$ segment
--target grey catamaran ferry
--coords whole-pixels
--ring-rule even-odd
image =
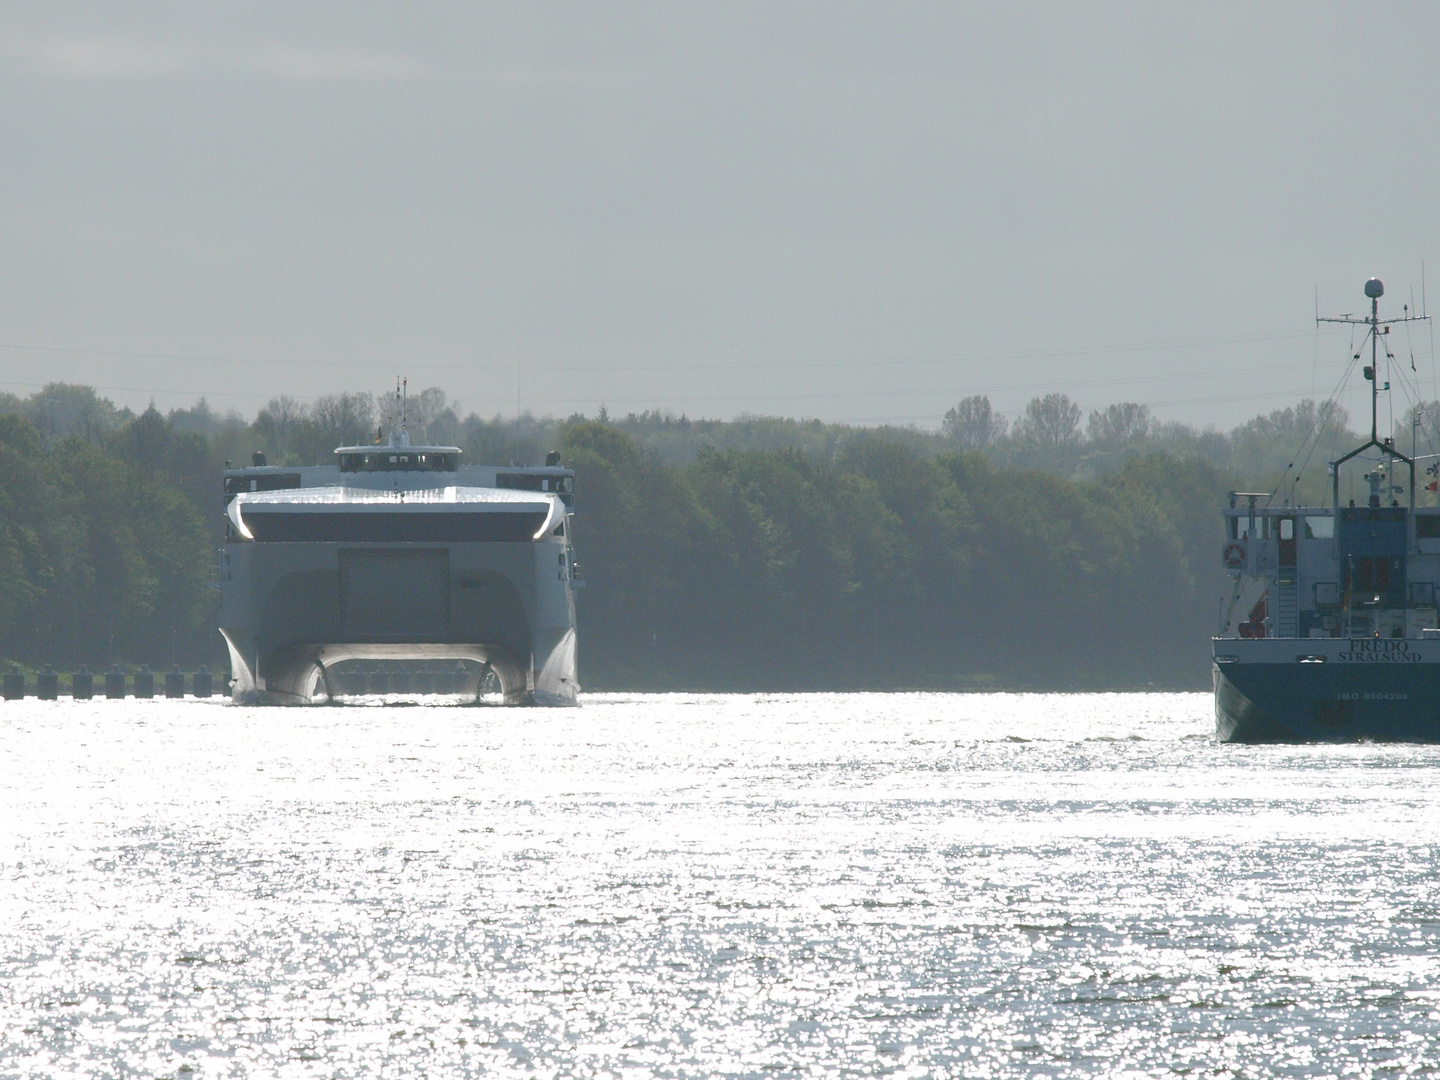
[[[1416,462],[1378,432],[1378,394],[1390,388],[1381,371],[1381,360],[1395,359],[1384,341],[1391,325],[1427,318],[1406,310],[1401,318],[1384,320],[1378,316],[1383,283],[1373,278],[1364,287],[1371,304],[1369,317],[1319,320],[1364,325],[1370,360],[1363,373],[1371,386],[1372,425],[1369,440],[1330,464],[1332,501],[1329,506],[1275,505],[1275,493],[1232,492],[1224,516],[1226,539],[1222,559],[1236,581],[1220,635],[1212,641],[1217,739],[1231,742],[1440,741],[1440,620],[1437,616],[1437,587],[1440,583],[1440,508],[1416,506]],[[1363,468],[1368,494],[1363,503],[1340,504],[1340,477],[1346,468]]]
[[[411,445],[403,425],[379,445],[338,447],[335,464],[298,468],[270,466],[259,453],[252,467],[225,470],[227,537],[220,555],[221,631],[230,650],[232,698],[241,702],[304,703],[327,700],[338,693],[338,669],[354,662],[451,662],[461,694],[474,695],[496,683],[506,704],[574,705],[577,693],[574,591],[579,568],[571,545],[574,475],[552,451],[543,467],[465,466],[457,447]]]

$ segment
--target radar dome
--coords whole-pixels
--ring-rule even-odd
[[[1384,286],[1380,279],[1376,278],[1371,278],[1366,283],[1364,287],[1364,293],[1367,298],[1376,299],[1384,295]]]

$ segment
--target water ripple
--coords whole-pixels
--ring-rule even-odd
[[[1440,1014],[1440,901],[1436,901],[1440,748],[1382,746],[1239,748],[1211,742],[1206,695],[935,695],[598,696],[572,711],[372,707],[265,711],[191,702],[6,703],[0,730],[0,1076],[783,1076],[1010,1077],[1408,1074],[1434,1067]]]

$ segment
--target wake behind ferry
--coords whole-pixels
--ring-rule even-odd
[[[1224,516],[1226,540],[1222,558],[1235,583],[1220,635],[1212,640],[1217,740],[1239,743],[1377,741],[1440,742],[1440,620],[1437,616],[1437,586],[1440,582],[1440,507],[1416,507],[1416,462],[1377,432],[1381,357],[1395,359],[1384,340],[1392,325],[1429,318],[1406,310],[1401,318],[1382,320],[1378,313],[1384,285],[1373,277],[1364,288],[1372,306],[1368,318],[1341,317],[1319,321],[1364,325],[1369,359],[1363,375],[1371,384],[1372,426],[1369,440],[1330,464],[1333,497],[1330,506],[1272,505],[1276,493],[1232,492]],[[1368,500],[1340,506],[1340,476],[1345,467],[1367,469]],[[1247,599],[1258,596],[1243,619],[1235,618]]]

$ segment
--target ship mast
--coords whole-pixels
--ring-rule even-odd
[[[1340,317],[1317,317],[1317,323],[1336,323],[1366,326],[1372,353],[1371,364],[1363,369],[1364,376],[1371,384],[1372,426],[1369,441],[1341,457],[1330,465],[1333,483],[1333,505],[1338,515],[1339,508],[1339,469],[1341,465],[1372,447],[1377,448],[1392,461],[1399,460],[1409,465],[1409,507],[1413,511],[1415,503],[1415,461],[1396,449],[1393,437],[1380,438],[1378,434],[1378,358],[1379,340],[1382,334],[1388,334],[1390,325],[1419,321],[1428,321],[1428,315],[1415,316],[1406,308],[1402,318],[1381,321],[1378,316],[1378,299],[1385,294],[1381,279],[1371,278],[1365,283],[1364,292],[1371,302],[1371,311],[1368,318],[1356,318],[1348,314]],[[1357,352],[1352,359],[1359,359],[1361,354]],[[1387,346],[1387,358],[1393,358]],[[1385,390],[1390,390],[1388,381]]]
[[[1372,352],[1372,361],[1369,372],[1369,379],[1372,389],[1372,428],[1371,441],[1377,440],[1378,430],[1378,299],[1383,293],[1383,283],[1377,278],[1373,278],[1366,282],[1365,295],[1371,299],[1372,308],[1369,334]]]

